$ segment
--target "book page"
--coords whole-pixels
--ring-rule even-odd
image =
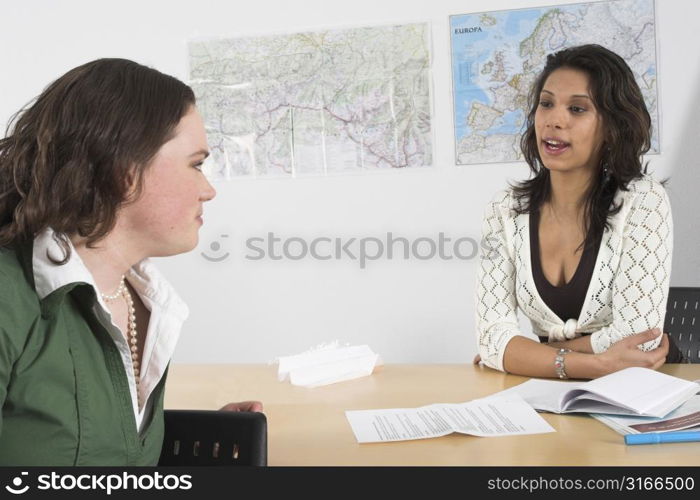
[[[602,397],[606,401],[621,407],[630,408],[635,413],[648,416],[662,417],[685,401],[700,389],[697,384],[653,370],[636,367],[632,367],[589,381],[579,388]],[[586,411],[585,405],[579,405],[579,411]],[[570,404],[577,399],[573,398]]]
[[[554,380],[533,379],[496,393],[484,399],[500,397],[509,397],[515,395],[520,397],[537,410],[558,413],[562,413],[562,401],[568,392],[581,387],[584,384],[580,382],[574,382]]]
[[[586,382],[531,379],[523,383],[496,393],[489,397],[503,397],[511,395],[519,395],[536,410],[558,413],[578,412],[652,416],[663,417],[699,391],[700,384],[688,381],[649,369],[635,367],[626,369]]]

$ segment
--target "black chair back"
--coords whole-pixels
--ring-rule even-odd
[[[165,410],[165,437],[159,462],[160,466],[263,466],[267,465],[267,422],[264,413],[250,412],[182,410]]]
[[[668,333],[688,362],[693,363],[700,363],[700,287],[670,287],[664,327],[664,332]]]

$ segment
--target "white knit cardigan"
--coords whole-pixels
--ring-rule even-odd
[[[604,232],[593,273],[579,318],[562,321],[544,302],[538,293],[532,274],[528,214],[517,215],[512,208],[518,203],[510,190],[498,193],[487,207],[483,221],[482,248],[476,286],[476,320],[479,352],[484,363],[503,372],[503,356],[507,343],[517,335],[535,338],[520,331],[517,315],[518,307],[531,322],[534,335],[548,337],[550,341],[572,339],[584,332],[591,333],[591,345],[595,353],[604,352],[613,344],[625,337],[652,328],[663,328],[671,266],[672,244],[672,223],[670,203],[663,186],[648,176],[629,182],[628,191],[618,191],[614,202],[623,204],[621,210],[610,219],[611,227]],[[644,345],[645,350],[659,345],[657,340]]]

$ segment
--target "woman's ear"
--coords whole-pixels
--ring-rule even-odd
[[[140,193],[141,185],[140,181],[142,176],[139,173],[139,169],[135,166],[131,166],[126,172],[124,181],[125,185],[125,199],[127,203],[130,202],[135,201],[138,197]]]

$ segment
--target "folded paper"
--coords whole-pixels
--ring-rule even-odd
[[[444,436],[454,432],[482,437],[546,433],[555,431],[533,408],[516,394],[503,398],[480,399],[458,404],[435,404],[418,408],[407,408],[345,411],[346,417],[359,443],[370,443],[421,439]]]
[[[279,357],[278,377],[281,382],[289,377],[290,384],[307,387],[315,387],[353,379],[369,375],[373,372],[374,368],[381,363],[379,355],[373,352],[367,345],[353,346],[340,346],[337,342],[322,346],[297,355]]]

